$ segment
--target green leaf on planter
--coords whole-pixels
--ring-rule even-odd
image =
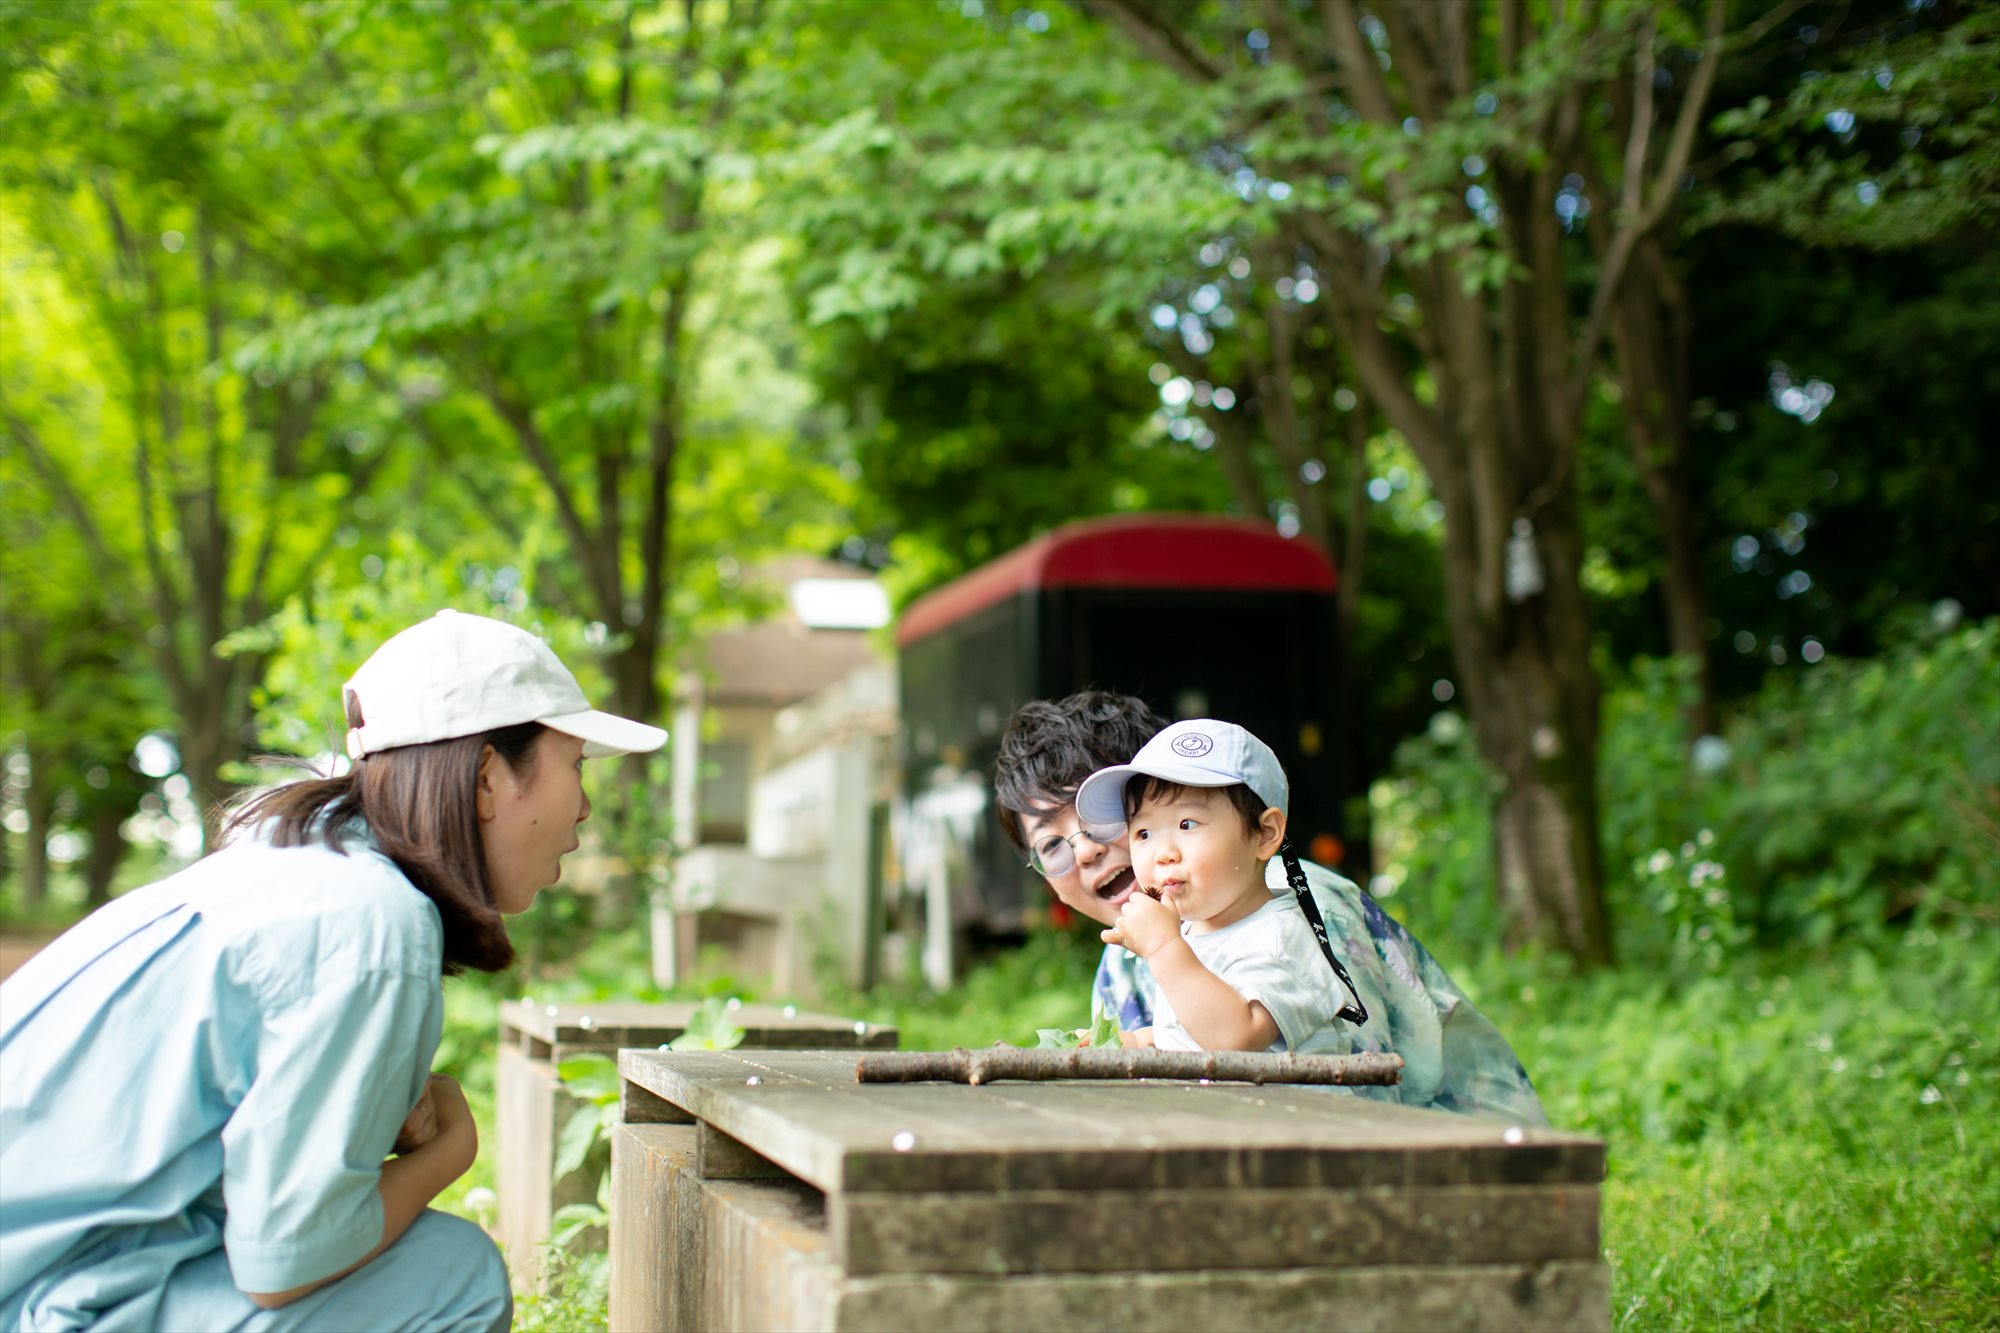
[[[550,1242],[556,1245],[565,1245],[585,1230],[608,1225],[608,1215],[605,1209],[594,1203],[573,1203],[558,1209],[552,1216]]]
[[[731,1021],[727,999],[717,996],[704,1001],[692,1014],[683,1033],[668,1043],[670,1049],[678,1051],[695,1050],[725,1051],[733,1049],[743,1041],[745,1032]]]
[[[599,1142],[608,1140],[609,1128],[620,1112],[614,1102],[579,1108],[564,1125],[558,1138],[553,1169],[554,1178],[559,1180],[582,1168]]]
[[[566,1091],[579,1098],[597,1105],[603,1105],[618,1101],[621,1084],[615,1059],[606,1055],[591,1053],[576,1056],[558,1063],[556,1072]]]

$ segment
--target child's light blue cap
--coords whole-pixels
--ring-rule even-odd
[[[1121,825],[1125,822],[1124,793],[1128,780],[1139,774],[1190,787],[1212,788],[1243,784],[1268,806],[1288,813],[1289,783],[1273,750],[1240,725],[1213,719],[1193,719],[1177,722],[1160,731],[1129,763],[1099,770],[1084,781],[1074,798],[1078,817],[1085,826]]]

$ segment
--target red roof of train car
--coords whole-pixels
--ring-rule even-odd
[[[986,607],[1029,588],[1153,588],[1289,590],[1329,593],[1337,586],[1335,572],[1319,551],[1306,541],[1282,537],[1266,523],[1201,515],[1127,515],[1076,522],[1059,528],[964,575],[914,601],[901,616],[896,637],[900,647],[925,638]]]

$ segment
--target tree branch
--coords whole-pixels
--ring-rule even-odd
[[[67,473],[48,450],[30,424],[9,408],[0,407],[0,414],[32,468],[57,502],[75,524],[99,577],[108,588],[122,582],[123,563],[110,549],[94,517]]]
[[[1373,1053],[1339,1056],[1318,1056],[1263,1052],[1088,1048],[1024,1049],[1001,1046],[977,1051],[960,1048],[949,1052],[898,1052],[862,1055],[855,1063],[855,1078],[859,1083],[960,1082],[976,1085],[1000,1080],[1039,1081],[1074,1079],[1167,1079],[1270,1084],[1303,1084],[1353,1086],[1392,1086],[1401,1082],[1402,1057],[1392,1054]]]
[[[1381,125],[1397,125],[1403,119],[1397,114],[1378,60],[1363,38],[1359,24],[1359,14],[1352,0],[1321,0],[1321,14],[1328,41],[1344,74],[1343,85],[1350,100],[1363,116]]]
[[[1666,153],[1639,215],[1626,218],[1608,248],[1584,329],[1575,352],[1566,397],[1573,418],[1579,418],[1607,321],[1638,241],[1663,221],[1688,166],[1693,144],[1714,80],[1724,44],[1724,0],[1709,0],[1703,54],[1679,111]],[[1630,178],[1624,183],[1627,194],[1631,194]]]
[[[1122,28],[1143,51],[1189,79],[1204,83],[1216,82],[1227,75],[1227,67],[1189,42],[1154,9],[1135,0],[1076,0],[1085,12]]]
[[[482,396],[509,427],[550,492],[557,509],[559,520],[574,546],[606,615],[615,615],[622,602],[615,550],[606,561],[598,535],[579,510],[550,447],[534,422],[531,411],[510,396],[487,365],[473,363],[468,377],[476,384]]]

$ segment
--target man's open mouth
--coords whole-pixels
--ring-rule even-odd
[[[1129,866],[1121,869],[1103,883],[1095,887],[1094,891],[1099,898],[1107,902],[1120,899],[1127,895],[1134,885],[1134,874]]]

